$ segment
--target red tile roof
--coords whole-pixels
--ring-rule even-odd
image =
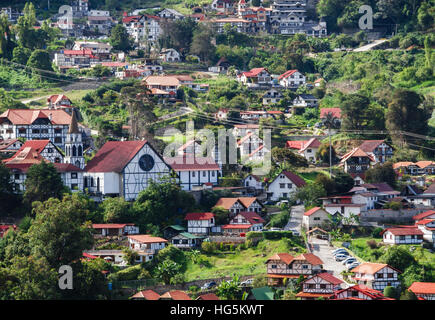
[[[243,205],[239,199],[237,198],[220,198],[217,202],[214,207],[222,207],[228,210],[238,201],[239,202]]]
[[[50,122],[54,125],[69,125],[71,121],[71,116],[65,111],[61,109],[57,109],[53,110],[49,109],[41,109],[37,110],[33,109],[8,109],[0,115],[0,123],[7,119],[14,125],[28,125],[32,124],[35,120],[45,118],[43,119],[48,119],[52,118]]]
[[[152,290],[142,290],[144,291],[140,291],[131,297],[132,298],[140,299],[143,298],[146,300],[159,300],[160,296],[159,294]]]
[[[416,294],[435,294],[435,283],[431,282],[415,282],[407,289],[410,291],[411,291]]]
[[[358,291],[367,296],[375,300],[393,300],[395,299],[385,297],[380,291],[373,289],[361,284],[357,285],[355,285],[351,287],[337,291],[334,293],[334,297],[341,293],[347,291],[354,291],[352,290]],[[354,297],[349,297],[347,298],[336,298],[333,300],[349,300],[353,299],[357,300],[361,300],[361,299]]]
[[[305,141],[299,140],[301,141],[290,141],[290,140],[286,142],[286,148],[295,149],[300,150],[302,147]]]
[[[160,296],[160,298],[175,300],[192,300],[184,291],[176,290],[172,290],[174,291],[169,291]]]
[[[248,229],[252,227],[252,225],[250,224],[228,224],[223,226],[222,225],[222,229]]]
[[[216,294],[212,293],[206,293],[208,294],[203,294],[199,296],[198,296],[197,300],[220,300],[218,296]]]
[[[381,234],[383,234],[388,231],[392,233],[392,234],[396,236],[405,235],[423,235],[423,232],[419,229],[416,227],[414,228],[388,228],[384,230],[383,230]]]
[[[243,211],[238,213],[243,216],[246,220],[252,224],[256,224],[265,223],[265,220],[259,216],[256,212],[248,211]]]
[[[249,71],[245,72],[243,72],[244,75],[249,78],[250,77],[254,77],[259,76],[257,75],[263,71],[269,72],[266,70],[268,69],[261,67],[263,68],[254,68]]]
[[[154,237],[150,235],[128,235],[127,237],[133,240],[135,240],[141,243],[154,243],[167,242],[169,241],[165,239],[160,237]]]
[[[319,210],[323,210],[319,207],[316,207],[312,208],[304,213],[305,216],[310,216]]]
[[[424,220],[420,220],[414,224],[418,225],[425,225],[435,221],[435,219],[422,219]]]
[[[432,215],[434,215],[434,219],[435,217],[435,210],[430,210],[425,212],[424,212],[414,216],[413,219],[419,221],[417,220],[421,220],[428,217]]]
[[[81,172],[84,170],[72,164],[66,163],[53,163],[54,166],[58,172]]]
[[[317,256],[311,253],[304,253],[294,258],[294,260],[304,260],[313,265],[322,265],[323,263],[323,261]]]
[[[343,283],[344,281],[338,278],[327,272],[325,272],[315,275],[330,283],[334,285],[337,285]]]
[[[367,262],[359,265],[351,270],[349,271],[356,273],[370,274],[374,274],[386,267],[388,267],[399,272],[401,272],[400,271],[386,264],[378,263],[371,263]]]
[[[212,218],[214,218],[214,214],[210,212],[199,212],[197,213],[188,213],[185,218],[185,220],[208,220]]]
[[[289,77],[290,76],[296,72],[298,72],[298,70],[294,69],[293,70],[289,70],[284,73],[280,75],[278,79],[281,80],[283,78]]]
[[[90,172],[121,172],[124,168],[133,158],[148,142],[144,140],[142,141],[110,141],[106,142],[93,158],[87,164],[85,171]]]
[[[291,255],[287,253],[277,253],[269,258],[266,262],[267,263],[271,260],[278,260],[282,261],[288,265],[294,260],[294,257]]]

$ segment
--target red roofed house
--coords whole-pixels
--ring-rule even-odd
[[[344,171],[351,174],[356,173],[362,173],[366,171],[375,164],[375,160],[373,156],[370,155],[366,152],[359,148],[355,148],[349,152],[342,157],[340,162],[340,166],[343,166]]]
[[[130,234],[139,234],[139,227],[138,227],[133,224],[122,223],[124,224],[109,223],[111,224],[92,224],[92,228],[96,231],[98,235],[105,236],[118,236]]]
[[[242,211],[230,220],[229,224],[222,226],[223,232],[229,234],[236,234],[245,233],[251,231],[263,231],[263,225],[265,222],[257,213],[248,211]]]
[[[359,265],[351,270],[350,271],[355,274],[351,278],[359,284],[366,285],[371,288],[383,292],[384,288],[387,286],[399,287],[400,283],[398,275],[400,271],[386,264],[378,263],[370,263],[366,262]]]
[[[315,138],[311,138],[310,140],[298,141],[287,141],[286,144],[286,148],[289,148],[293,150],[297,151],[298,154],[302,156],[310,162],[314,164],[317,160],[316,155],[319,148],[321,144],[321,142]]]
[[[63,162],[64,157],[58,147],[53,144],[50,140],[27,140],[22,146],[15,154],[15,155],[4,161],[9,162],[15,158],[24,150],[30,148],[36,152],[45,159],[53,163],[59,163]]]
[[[192,300],[184,291],[178,290],[173,290],[165,293],[160,296],[159,300]]]
[[[152,290],[144,290],[137,292],[137,293],[130,297],[130,299],[135,300],[158,300],[160,299],[160,295],[154,291]]]
[[[52,95],[48,98],[47,99],[47,105],[49,109],[57,109],[63,106],[71,107],[72,105],[72,103],[70,99],[66,96],[62,94],[54,94],[56,95]]]
[[[212,157],[200,157],[191,154],[191,155],[171,157],[165,157],[164,160],[178,175],[178,182],[183,190],[191,190],[195,187],[201,186],[207,183],[214,185],[218,185],[218,178],[222,173],[220,166],[215,161]]]
[[[435,210],[430,210],[416,215],[412,218],[417,222],[420,221],[424,219],[435,219]]]
[[[245,72],[242,72],[242,73],[238,79],[244,84],[250,87],[263,86],[269,86],[272,80],[271,75],[269,72],[266,68],[254,68],[249,71]]]
[[[20,149],[23,144],[24,143],[17,139],[7,139],[5,140],[0,140],[0,154],[7,156],[15,153]]]
[[[102,196],[119,196],[123,197],[128,201],[134,200],[140,192],[148,187],[150,179],[154,181],[158,181],[165,176],[169,176],[172,169],[147,141],[144,140],[140,141],[107,141],[92,159],[86,165],[84,177],[84,187],[89,189],[92,194],[99,198]]]
[[[374,159],[375,163],[383,163],[389,160],[393,155],[393,148],[383,140],[365,140],[358,148],[365,152],[369,155]]]
[[[385,297],[381,291],[370,288],[364,285],[355,285],[345,289],[339,290],[335,292],[331,300],[393,300],[395,299]]]
[[[218,296],[216,294],[212,293],[206,293],[208,294],[203,294],[198,296],[196,299],[197,300],[220,300]]]
[[[435,300],[435,283],[425,282],[414,282],[408,289],[408,290],[413,292],[420,300]]]
[[[192,234],[209,234],[212,230],[213,227],[215,227],[215,217],[213,213],[209,212],[202,212],[198,213],[188,213],[185,218],[187,221],[188,228],[188,232]]]
[[[273,201],[277,201],[281,198],[290,198],[291,195],[297,191],[297,189],[305,185],[305,181],[300,177],[293,173],[288,171],[282,171],[269,185],[267,188],[267,198]]]
[[[325,222],[329,221],[328,214],[325,210],[319,207],[315,207],[305,212],[303,216],[302,223],[306,230],[311,230],[312,228],[321,226]]]
[[[53,142],[58,147],[62,149],[64,148],[65,137],[68,131],[71,121],[71,117],[66,111],[58,109],[57,110],[39,109],[8,109],[0,115],[0,139],[14,139],[23,138],[27,140],[32,140],[47,139]]]
[[[263,207],[262,203],[255,197],[249,197],[227,198],[222,197],[218,200],[214,207],[222,207],[230,212],[230,217],[234,217],[238,213],[244,211],[248,211],[255,212],[259,213]]]
[[[287,253],[278,253],[269,258],[265,263],[267,264],[267,269],[268,285],[281,286],[283,283],[283,279],[288,278],[299,278],[299,276],[310,276],[318,272],[322,269],[323,261],[318,257],[310,253],[305,253],[295,257]]]
[[[314,300],[320,297],[325,298],[329,298],[334,295],[334,291],[341,290],[341,285],[343,281],[335,277],[330,273],[324,272],[325,273],[320,273],[309,278],[303,282],[303,286],[302,291],[297,294],[296,297],[299,297],[303,300]]]
[[[10,229],[15,230],[13,231],[17,230],[17,226],[15,225],[6,225],[2,224],[1,226],[0,224],[0,239],[4,237]]]
[[[144,262],[152,260],[154,255],[158,253],[160,250],[165,248],[168,242],[168,240],[159,237],[155,237],[150,235],[129,235],[127,236],[129,243],[129,247],[133,250],[138,251],[139,255],[137,262]]]
[[[397,227],[399,228],[388,228],[382,231],[383,238],[383,242],[389,244],[419,244],[423,242],[423,232],[419,229],[417,227],[413,228],[403,228]]]
[[[280,85],[286,88],[296,88],[305,84],[306,82],[305,76],[297,70],[293,69],[295,70],[289,70],[284,73],[284,74],[280,75],[278,79]]]
[[[55,65],[61,68],[82,68],[89,67],[94,64],[98,63],[99,61],[98,57],[93,54],[92,50],[87,49],[77,50],[66,50],[66,49],[59,52],[55,53],[53,61]]]

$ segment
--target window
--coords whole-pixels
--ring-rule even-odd
[[[39,129],[32,129],[32,133],[35,134],[39,133],[38,134],[41,132],[40,131]]]
[[[290,183],[288,183],[287,186],[290,190],[292,188],[292,184]]]
[[[320,284],[320,289],[326,289],[327,285],[325,284]]]
[[[54,139],[54,143],[62,143],[62,137],[55,137]]]
[[[306,264],[302,265],[303,270],[304,269],[308,269],[308,265],[304,265]]]
[[[62,129],[60,128],[55,128],[54,131],[55,134],[61,134],[62,133]]]
[[[20,175],[21,174],[17,173],[15,175],[14,174],[15,180],[19,180],[20,179]]]
[[[192,172],[192,177],[195,177],[195,171]]]
[[[320,219],[320,217],[314,217],[313,221],[314,220],[315,221],[319,221]]]
[[[18,131],[19,134],[26,134],[26,129],[24,128],[19,128]]]
[[[276,269],[277,267],[277,265],[271,265],[272,270],[273,269]]]
[[[206,173],[208,172],[204,171],[203,172],[203,177],[206,177]]]
[[[285,188],[285,184],[284,183],[280,183],[280,187],[281,189]]]
[[[77,173],[76,172],[72,172],[71,175],[71,179],[77,179]]]

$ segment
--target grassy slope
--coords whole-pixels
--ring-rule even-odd
[[[249,248],[233,254],[226,254],[206,255],[202,254],[201,257],[206,259],[211,265],[211,267],[201,267],[200,265],[189,262],[185,275],[186,275],[186,281],[190,281],[198,279],[206,279],[237,274],[241,276],[248,275],[266,274],[266,269],[265,262],[272,254],[283,252],[289,252],[283,240],[264,240],[255,248]],[[294,252],[290,252],[290,254],[299,254]],[[303,251],[302,246],[300,251]]]

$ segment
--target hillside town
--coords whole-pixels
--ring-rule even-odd
[[[402,13],[399,18],[375,0],[376,10],[385,10],[382,22],[367,30],[357,26],[361,13],[351,0],[336,9],[332,0],[221,1],[160,3],[159,7],[132,7],[130,2],[111,5],[112,1],[21,1],[0,10],[0,196],[4,205],[0,208],[0,300],[435,300],[435,121],[433,115],[435,91],[435,7],[432,0],[418,2],[414,19]],[[59,270],[73,270],[74,278],[62,288]]]

